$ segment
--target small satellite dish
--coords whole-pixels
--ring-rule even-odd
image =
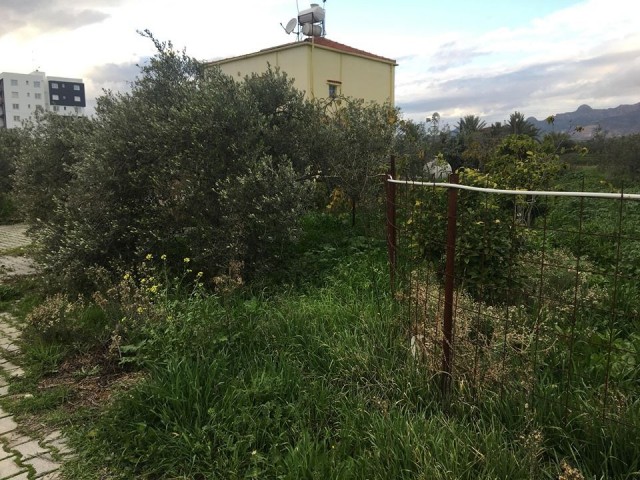
[[[286,33],[289,34],[293,32],[297,25],[297,19],[295,18],[291,18],[293,19],[290,19],[285,28]]]

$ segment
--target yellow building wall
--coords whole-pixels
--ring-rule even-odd
[[[234,59],[228,62],[222,63],[218,65],[222,72],[233,77],[239,81],[252,73],[260,74],[266,72],[269,64],[272,68],[279,67],[281,71],[286,73],[289,79],[293,79],[295,88],[301,91],[306,92],[310,91],[311,87],[309,82],[307,53],[305,49],[298,48],[286,50],[267,52],[263,54]]]
[[[328,81],[343,82],[341,65],[343,56],[339,53],[319,48],[309,46],[312,71],[311,78],[313,78],[313,91],[315,98],[327,98],[329,95],[329,85]],[[339,85],[339,93],[342,93],[342,85]]]
[[[380,103],[389,102],[394,103],[394,66],[386,63],[376,62],[362,58],[353,56],[343,55],[343,63],[342,67],[344,80],[342,93],[346,96],[371,100]]]
[[[380,103],[394,102],[394,64],[361,57],[323,48],[306,43],[290,48],[265,52],[234,59],[218,64],[222,72],[239,80],[252,73],[264,73],[269,63],[273,67],[279,67],[289,78],[293,78],[295,88],[304,92],[307,98],[327,98],[329,94],[329,83],[338,84],[338,94]]]
[[[326,98],[329,93],[329,81],[335,81],[340,82],[340,93],[345,96],[362,99],[379,103],[394,102],[394,65],[326,49],[314,48],[312,53],[313,61],[314,94],[318,98]]]

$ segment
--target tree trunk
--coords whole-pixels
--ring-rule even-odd
[[[351,201],[351,205],[352,209],[351,214],[351,223],[352,227],[355,227],[356,217],[356,202],[355,198],[352,198]]]

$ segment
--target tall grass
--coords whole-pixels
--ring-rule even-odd
[[[298,252],[287,275],[294,279],[288,286],[241,292],[226,298],[196,295],[172,307],[172,320],[153,331],[146,351],[149,374],[145,381],[119,396],[94,424],[79,429],[75,440],[81,455],[67,469],[72,478],[93,478],[106,467],[117,478],[147,478],[422,479],[509,479],[556,478],[574,466],[586,475],[601,478],[630,478],[637,469],[638,440],[621,434],[626,431],[594,418],[570,418],[557,408],[557,402],[529,407],[524,393],[486,394],[481,405],[459,402],[445,409],[436,382],[425,373],[409,353],[409,323],[388,293],[384,251],[376,241],[365,241],[359,232],[335,235],[336,219],[315,218],[307,227],[316,230],[316,256]],[[303,271],[315,273],[305,281]]]

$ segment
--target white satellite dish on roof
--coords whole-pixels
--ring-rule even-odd
[[[289,34],[293,32],[297,25],[297,19],[295,18],[291,18],[293,19],[290,19],[286,26],[284,28],[287,34]]]

